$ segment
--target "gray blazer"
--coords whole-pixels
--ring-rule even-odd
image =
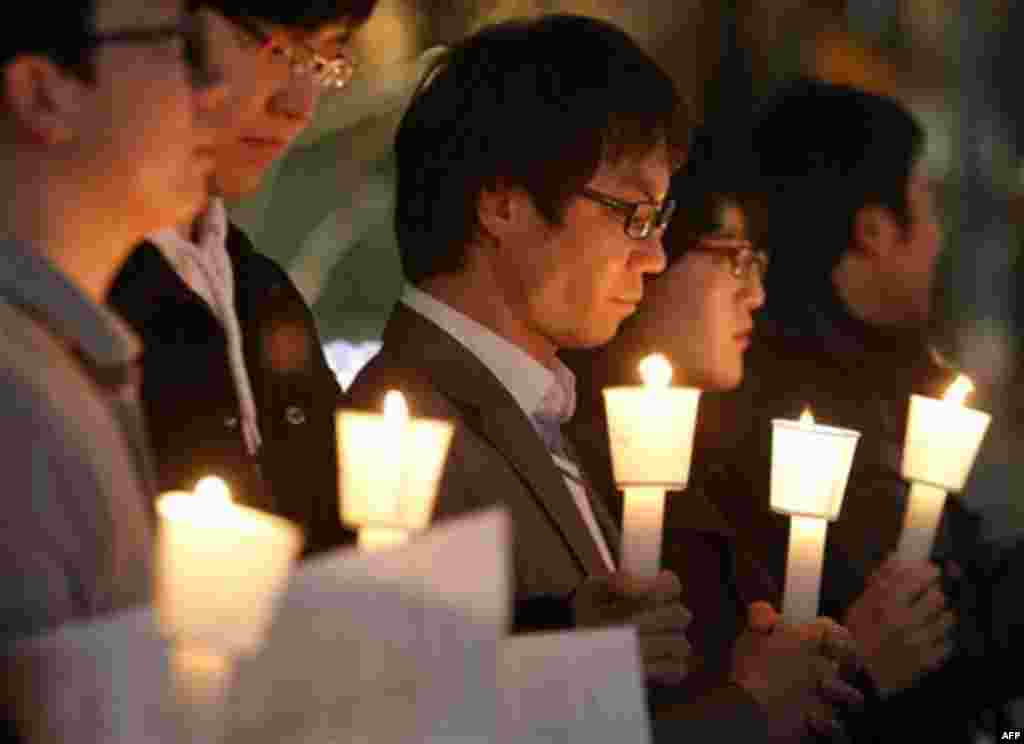
[[[0,656],[13,640],[47,631],[67,621],[91,618],[149,601],[151,593],[152,518],[149,511],[151,480],[143,424],[133,397],[132,363],[139,350],[138,342],[106,311],[95,305],[39,254],[20,244],[0,242],[0,449],[0,493],[4,502],[0,517]]]
[[[385,391],[398,388],[405,395],[413,415],[452,419],[457,425],[438,495],[434,518],[441,519],[499,503],[508,508],[514,527],[514,580],[516,601],[537,596],[567,597],[588,575],[608,573],[596,544],[545,445],[511,394],[478,358],[433,323],[400,303],[396,307],[384,331],[382,351],[359,373],[348,392],[354,406],[379,411]],[[595,514],[610,547],[618,545],[617,527],[600,504],[595,504]]]

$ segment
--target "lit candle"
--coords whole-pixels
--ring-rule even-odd
[[[385,397],[383,415],[341,410],[337,415],[337,428],[339,463],[339,487],[342,521],[359,529],[359,545],[366,550],[380,549],[405,542],[411,533],[424,529],[428,525],[454,428],[450,422],[435,419],[410,417],[407,404],[399,391],[389,391]]]
[[[156,503],[161,522],[158,530],[155,604],[162,629],[176,644],[171,666],[178,695],[193,717],[215,720],[237,656],[255,652],[262,643],[272,617],[274,601],[287,580],[291,565],[303,544],[302,532],[288,521],[232,502],[226,483],[214,477],[201,479],[194,492],[166,492]]]
[[[810,411],[805,411],[799,421],[773,419],[771,482],[771,506],[774,511],[790,515],[790,532],[782,614],[788,623],[799,624],[809,622],[817,617],[827,524],[838,518],[856,446],[860,433],[852,430],[815,424]]]
[[[911,484],[897,556],[908,561],[926,561],[930,556],[947,493],[960,491],[966,482],[991,419],[990,415],[964,406],[967,395],[974,390],[968,377],[960,375],[947,391],[942,401],[918,395],[911,396],[902,467],[902,474]]]
[[[618,487],[624,491],[624,508],[621,553],[621,569],[629,573],[644,577],[655,576],[659,571],[666,490],[683,490],[688,483],[700,389],[671,385],[672,367],[664,356],[655,354],[645,358],[638,367],[645,385],[606,388],[603,392],[606,408],[613,472]]]

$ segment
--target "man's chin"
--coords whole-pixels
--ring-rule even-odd
[[[258,191],[264,183],[265,170],[257,173],[233,174],[230,178],[222,175],[214,175],[211,184],[211,194],[222,198],[228,201],[233,201],[247,197]]]

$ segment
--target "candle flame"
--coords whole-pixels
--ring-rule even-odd
[[[230,504],[232,501],[230,490],[225,481],[218,477],[214,476],[205,476],[197,484],[194,490],[196,495],[210,503],[223,504]]]
[[[645,385],[649,387],[668,387],[671,381],[673,372],[671,364],[665,356],[659,353],[655,353],[644,358],[640,363],[638,367],[640,375]]]
[[[815,420],[809,407],[806,407],[800,417],[799,422],[805,424],[814,424]]]
[[[950,386],[944,396],[943,400],[947,402],[959,405],[963,405],[968,395],[974,391],[974,387],[969,378],[961,373]]]
[[[401,392],[392,390],[387,392],[385,396],[383,405],[384,415],[389,421],[400,423],[406,421],[409,416],[408,407],[404,397]]]

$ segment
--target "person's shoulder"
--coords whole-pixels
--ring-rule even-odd
[[[6,303],[0,302],[0,410],[4,410],[3,423],[6,461],[5,468],[9,476],[20,461],[11,450],[24,445],[31,449],[33,458],[70,458],[74,456],[74,421],[68,418],[81,408],[88,389],[87,382],[75,367],[63,344],[44,328]]]
[[[33,387],[40,387],[48,377],[60,376],[62,360],[68,358],[65,346],[47,329],[30,316],[8,303],[0,301],[0,373],[10,382],[22,381]],[[4,394],[12,392],[5,389]]]
[[[456,418],[458,414],[456,407],[434,384],[427,369],[400,361],[387,344],[362,368],[345,392],[350,404],[354,409],[380,412],[386,393],[393,390],[402,393],[412,415],[420,417],[443,418]]]

